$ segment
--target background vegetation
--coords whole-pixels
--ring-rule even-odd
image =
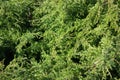
[[[119,80],[120,78],[120,0],[0,0],[0,80]]]

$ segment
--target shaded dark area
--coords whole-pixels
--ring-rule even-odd
[[[42,53],[37,53],[35,56],[36,61],[39,63],[40,61],[41,59],[42,61],[41,57],[42,59],[41,54]]]
[[[113,0],[113,3],[117,5],[119,0]]]
[[[72,56],[71,60],[75,63],[80,64],[80,55],[76,55]]]
[[[81,43],[77,49],[77,52],[81,52],[79,51],[84,50],[84,48],[82,44]]]
[[[116,54],[116,56],[114,60],[115,65],[111,67],[113,68],[109,69],[109,71],[111,75],[110,77],[110,75],[107,76],[107,80],[111,80],[111,77],[112,75],[112,78],[115,78],[120,79],[120,55]]]
[[[87,5],[81,5],[78,3],[74,3],[76,4],[72,4],[72,6],[70,5],[69,4],[66,10],[67,16],[69,16],[65,19],[65,23],[67,23],[69,21],[75,21],[77,19],[85,19],[86,18],[88,14]]]
[[[21,16],[23,18],[23,22],[25,22],[20,24],[22,28],[22,31],[25,32],[27,31],[25,30],[29,30],[27,29],[32,30],[33,30],[33,26],[31,22],[32,18],[33,18],[33,14],[31,13],[34,11],[34,7],[33,9],[32,4],[28,4],[23,10]]]
[[[5,51],[5,56],[4,65],[5,65],[4,69],[8,66],[6,65],[10,65],[9,64],[14,58],[14,53],[15,53],[12,49],[8,48],[6,48]]]
[[[90,27],[93,29],[95,29],[97,27],[99,27],[97,26],[101,23],[98,21],[94,24],[92,24],[94,25]]]
[[[98,47],[100,42],[102,38],[102,36],[97,36],[99,37],[96,37],[93,43],[93,46],[94,44],[97,48]]]
[[[23,49],[27,48],[31,46],[31,44],[32,43],[28,42],[23,46],[22,45],[22,49]]]
[[[96,4],[97,0],[86,0],[86,4],[88,5],[91,4],[89,5],[94,4],[92,5]]]
[[[32,58],[36,58],[34,59],[39,63],[42,59],[41,54],[39,50],[37,51],[33,51],[35,52],[31,53],[31,51],[26,49],[23,55],[24,56],[27,58],[27,62],[31,63],[30,62],[30,61]],[[30,52],[31,54],[29,54]]]
[[[4,59],[4,70],[14,58],[15,53],[16,51],[15,46],[15,42],[12,42],[11,39],[7,38],[9,39],[3,39],[3,45],[0,46],[0,54],[1,58],[0,56],[0,61]]]
[[[79,80],[78,76],[77,78],[76,76],[77,75],[75,75],[72,80]]]
[[[9,0],[1,0],[4,1],[11,1]]]
[[[1,55],[0,53],[0,57],[2,55],[1,59],[0,60],[5,59],[4,62],[5,68],[4,66],[4,70],[14,58],[14,52],[15,54],[14,50],[9,47],[0,47]]]
[[[116,68],[117,66],[114,68],[113,66],[113,69],[109,70],[111,75],[112,75],[112,78],[115,78],[120,79],[120,75],[119,70],[116,70],[119,68]],[[108,78],[105,80],[111,80],[111,76],[110,75],[106,77]]]
[[[35,38],[34,36],[33,40],[38,42],[39,41],[43,40],[43,37],[39,35],[35,35]]]

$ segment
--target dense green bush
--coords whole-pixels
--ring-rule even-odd
[[[0,3],[0,79],[3,80],[119,80],[120,78],[120,32],[120,0],[18,0],[1,0]]]

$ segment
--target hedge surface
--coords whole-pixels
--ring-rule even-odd
[[[0,80],[120,80],[120,0],[18,0],[0,0]]]

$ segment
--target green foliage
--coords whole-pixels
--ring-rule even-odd
[[[120,78],[120,48],[119,50],[120,44],[120,14],[119,16],[120,10],[120,0],[18,0],[8,0],[4,1],[0,1],[0,79],[3,80],[119,80]]]

